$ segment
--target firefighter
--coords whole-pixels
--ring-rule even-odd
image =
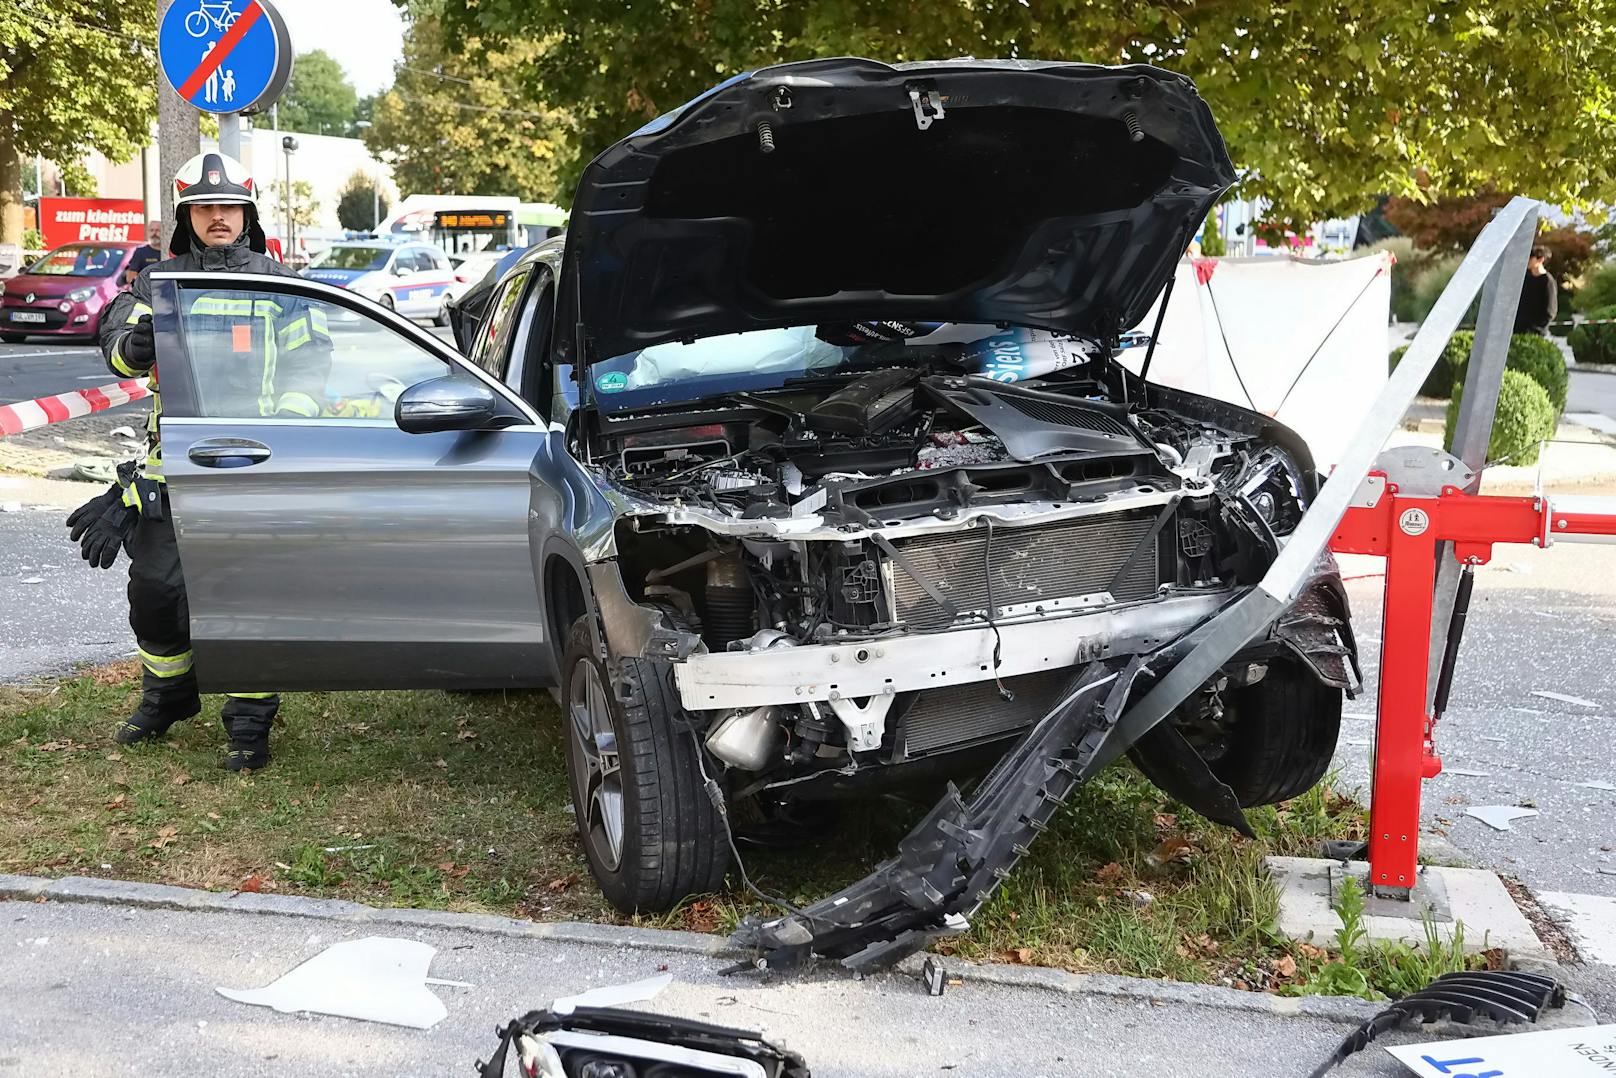
[[[68,517],[70,534],[91,566],[111,567],[121,547],[130,555],[128,594],[131,624],[143,664],[143,693],[137,710],[116,726],[115,739],[123,745],[162,737],[175,722],[195,716],[202,710],[191,651],[187,598],[164,478],[159,426],[161,412],[150,273],[166,271],[212,271],[297,276],[265,253],[266,238],[257,214],[255,182],[242,164],[219,153],[204,153],[180,167],[174,181],[175,225],[167,259],[141,271],[131,288],[116,298],[104,316],[100,344],[110,368],[122,378],[150,376],[151,399],[146,460],[121,467],[117,483]],[[331,361],[331,344],[321,309],[298,300],[266,293],[257,297],[235,285],[222,294],[184,292],[186,337],[194,342],[226,341],[224,368],[210,363],[219,385],[210,387],[210,398],[226,402],[222,415],[320,415]],[[232,771],[260,769],[270,762],[269,733],[280,702],[276,693],[229,693],[220,717],[229,739],[223,766]]]

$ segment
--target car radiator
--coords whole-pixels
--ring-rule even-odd
[[[900,718],[896,743],[898,760],[911,759],[1000,738],[1037,721],[1055,701],[1058,690],[1075,675],[1072,669],[1063,668],[1006,678],[1003,682],[1014,698],[1006,701],[993,680],[920,693],[914,703]]]
[[[1109,592],[1116,603],[1151,598],[1162,581],[1159,539],[1129,565],[1127,561],[1151,529],[1159,510],[1113,513],[1030,527],[995,526],[989,550],[988,528],[980,526],[969,531],[895,541],[905,565],[887,556],[881,564],[889,620],[915,627],[942,627],[952,622],[950,616],[927,591],[923,581],[951,603],[959,614],[987,611],[991,575],[992,601],[998,609]],[[1116,574],[1126,566],[1127,570],[1118,581]]]

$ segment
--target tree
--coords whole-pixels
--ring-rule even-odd
[[[290,186],[290,224],[299,232],[316,225],[319,203],[313,196],[313,186],[309,181],[293,180]],[[287,185],[285,181],[275,181],[270,184],[270,205],[260,204],[260,212],[266,217],[284,221],[287,217]]]
[[[1157,64],[1193,77],[1217,117],[1242,176],[1239,195],[1271,200],[1267,226],[1301,232],[1315,220],[1352,215],[1383,192],[1414,197],[1476,190],[1486,184],[1573,204],[1616,197],[1616,118],[1612,107],[1616,25],[1606,0],[1521,4],[1508,0],[1323,0],[1307,4],[1252,0],[1104,3],[1097,0],[702,0],[436,0],[452,37],[551,42],[518,76],[536,98],[575,106],[579,135],[565,152],[560,173],[569,186],[591,154],[723,78],[767,63],[822,56],[858,55],[891,62],[970,55]]]
[[[1224,257],[1227,252],[1226,243],[1220,231],[1217,209],[1215,206],[1206,218],[1200,243],[1200,249],[1203,256],[1208,257]]]
[[[8,0],[0,5],[0,242],[20,242],[23,230],[22,161],[38,155],[59,165],[72,188],[92,186],[78,162],[86,153],[97,150],[116,162],[129,159],[148,141],[155,112],[155,6],[149,2],[110,4],[89,0]]]
[[[285,91],[277,103],[279,125],[284,130],[307,133],[347,136],[353,132],[359,96],[339,63],[322,49],[297,54],[292,74]]]
[[[373,232],[388,210],[388,201],[384,195],[379,181],[361,171],[357,171],[348,178],[341,190],[336,212],[342,228],[356,231]]]
[[[1498,209],[1508,201],[1508,197],[1489,189],[1468,196],[1440,198],[1423,204],[1410,199],[1393,198],[1387,202],[1386,218],[1421,248],[1430,252],[1462,253],[1468,249]],[[1593,260],[1597,234],[1568,226],[1553,228],[1544,223],[1536,242],[1551,251],[1547,266],[1562,290],[1574,290],[1588,264]]]
[[[561,201],[555,179],[555,162],[568,132],[566,116],[544,106],[540,95],[523,89],[524,72],[549,47],[542,41],[512,41],[499,48],[488,47],[478,36],[463,37],[454,47],[445,38],[437,18],[423,10],[410,24],[404,40],[404,56],[392,88],[375,100],[372,126],[362,132],[368,149],[391,165],[395,182],[402,192],[517,196],[527,201]]]

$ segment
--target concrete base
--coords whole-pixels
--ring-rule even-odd
[[[1278,930],[1287,937],[1331,948],[1342,923],[1334,908],[1336,887],[1346,874],[1356,878],[1365,895],[1364,929],[1370,939],[1419,945],[1427,939],[1424,918],[1428,914],[1441,940],[1452,941],[1456,925],[1462,925],[1466,952],[1502,947],[1512,960],[1538,966],[1553,959],[1495,874],[1480,870],[1422,865],[1419,881],[1408,899],[1372,897],[1367,880],[1368,863],[1309,858],[1272,857],[1265,863],[1279,891]]]

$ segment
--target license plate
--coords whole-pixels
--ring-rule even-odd
[[[11,311],[10,315],[12,322],[44,323],[48,320],[43,312],[23,311]]]

